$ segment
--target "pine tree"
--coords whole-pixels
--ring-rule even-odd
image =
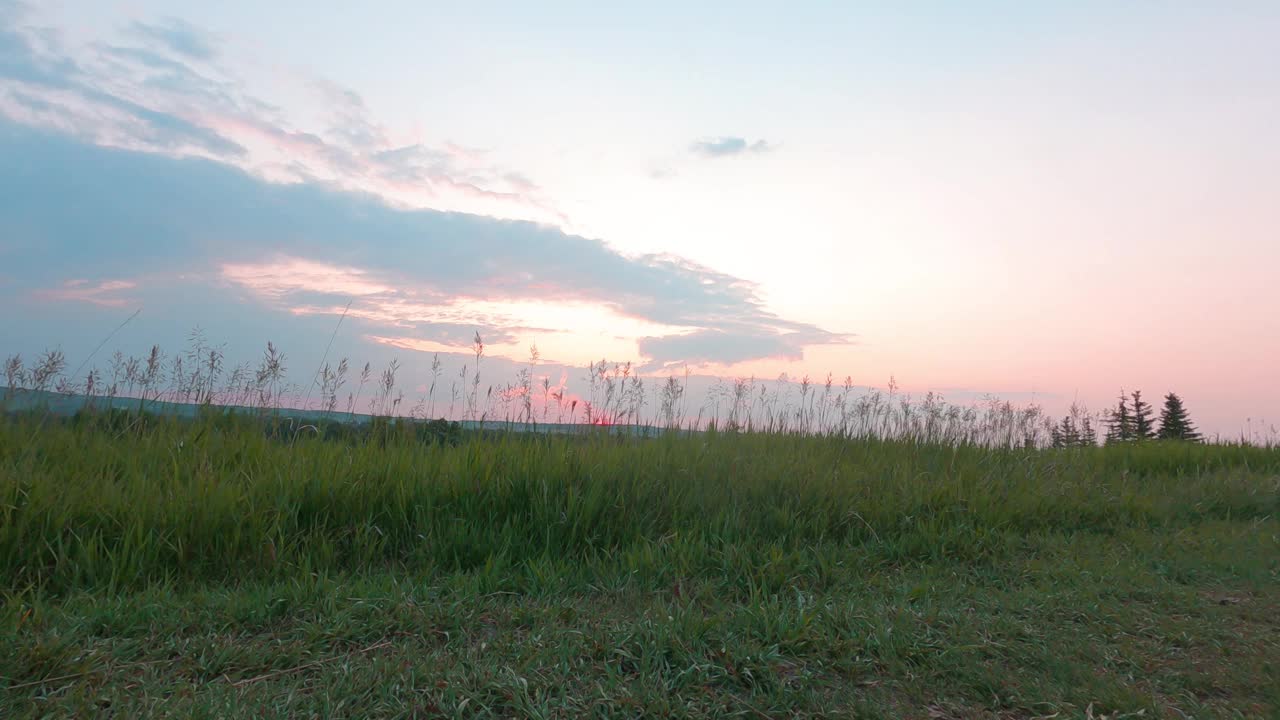
[[[1080,445],[1086,447],[1095,447],[1098,442],[1098,435],[1090,416],[1086,415],[1082,418],[1080,438]]]
[[[1187,412],[1180,397],[1174,393],[1170,393],[1165,396],[1165,403],[1162,409],[1160,417],[1161,426],[1158,435],[1159,439],[1181,440],[1195,442],[1199,442],[1203,439],[1191,422]]]
[[[1126,442],[1133,439],[1133,420],[1129,412],[1127,396],[1122,391],[1116,408],[1112,410],[1107,421],[1108,427],[1106,437],[1106,443]]]
[[[1080,433],[1073,417],[1069,415],[1062,418],[1061,422],[1052,426],[1051,431],[1051,438],[1053,447],[1061,448],[1064,447],[1075,447],[1080,445]]]
[[[1132,417],[1133,438],[1137,440],[1148,440],[1155,438],[1155,429],[1152,417],[1153,410],[1151,405],[1142,400],[1140,391],[1134,391],[1132,395],[1133,400]]]
[[[1061,426],[1061,432],[1063,445],[1067,447],[1074,447],[1079,445],[1080,437],[1078,428],[1072,416],[1067,416],[1063,418]]]

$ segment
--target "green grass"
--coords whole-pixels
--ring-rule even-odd
[[[1280,450],[1233,446],[1147,444],[1076,450],[1010,450],[784,435],[715,433],[644,440],[587,436],[467,436],[459,443],[420,444],[393,432],[370,438],[280,440],[248,420],[73,422],[9,416],[0,430],[0,717],[850,717],[1275,717],[1280,700]]]

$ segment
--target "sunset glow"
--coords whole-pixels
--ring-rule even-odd
[[[418,386],[437,353],[456,374],[480,333],[488,359],[513,372],[528,364],[531,346],[574,385],[592,360],[630,361],[646,377],[680,376],[839,379],[967,400],[992,394],[1060,412],[1074,402],[1102,411],[1122,389],[1180,393],[1206,429],[1229,434],[1256,422],[1280,422],[1280,301],[1273,278],[1279,262],[1280,88],[1274,71],[1280,12],[1273,3],[1116,7],[1099,3],[953,6],[926,18],[889,8],[813,7],[780,16],[744,7],[731,17],[662,3],[645,11],[506,8],[501,19],[411,5],[337,21],[237,3],[0,3],[0,151],[3,155],[0,290],[12,304],[2,337],[27,356],[56,345],[88,356],[101,335],[141,308],[119,343],[177,347],[196,325],[248,358],[269,338],[287,348],[296,367],[318,365],[323,353],[400,363]]]

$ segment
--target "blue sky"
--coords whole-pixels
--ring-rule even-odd
[[[1180,391],[1208,428],[1231,432],[1247,418],[1277,417],[1280,301],[1272,287],[1280,222],[1280,86],[1280,6],[1263,2],[755,4],[649,4],[621,10],[587,3],[456,5],[382,2],[375,11],[338,3],[0,2],[0,293],[16,311],[3,321],[4,350],[31,353],[58,343],[85,352],[125,315],[143,309],[122,342],[175,344],[196,323],[237,349],[276,339],[304,360],[350,302],[341,348],[355,358],[398,354],[413,368],[434,352],[464,351],[475,328],[487,334],[495,358],[522,359],[534,342],[550,360],[577,366],[593,358],[630,359],[653,372],[685,364],[716,375],[847,374],[875,386],[893,374],[911,391],[1031,393],[1056,408],[1076,398],[1101,408],[1121,387]]]

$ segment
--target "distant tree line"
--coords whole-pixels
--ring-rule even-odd
[[[1155,425],[1152,406],[1142,399],[1141,391],[1134,391],[1129,397],[1121,393],[1116,407],[1110,414],[1106,439],[1107,443],[1142,441],[1155,439],[1199,442],[1203,438],[1194,426],[1180,397],[1174,393],[1167,394],[1159,419],[1159,429]]]
[[[1054,447],[1096,446],[1098,442],[1097,428],[1092,417],[1078,405],[1073,404],[1068,415],[1050,429],[1051,442]]]
[[[1175,393],[1167,393],[1157,422],[1152,405],[1143,399],[1141,391],[1135,391],[1130,394],[1121,393],[1116,406],[1106,414],[1103,422],[1106,427],[1104,442],[1108,444],[1154,440],[1175,440],[1201,443],[1203,439],[1192,422],[1181,398]],[[1051,440],[1054,447],[1094,446],[1098,444],[1097,430],[1091,417],[1073,404],[1069,414],[1051,428]]]

